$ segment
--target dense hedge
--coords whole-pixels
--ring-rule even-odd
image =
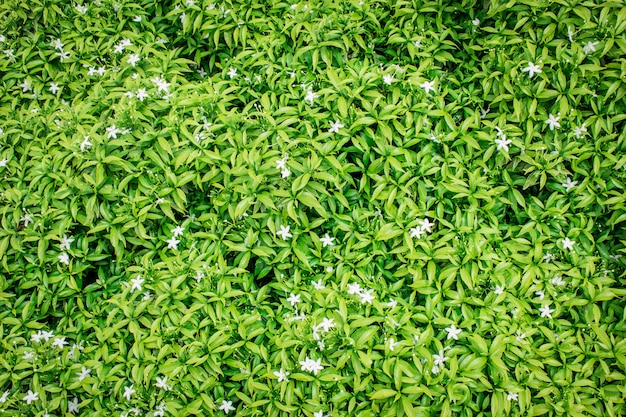
[[[0,416],[187,416],[192,415],[423,416],[613,416],[626,415],[625,208],[626,153],[626,10],[621,2],[559,1],[325,1],[321,2],[169,1],[71,3],[64,0],[5,0],[0,6],[0,287]]]

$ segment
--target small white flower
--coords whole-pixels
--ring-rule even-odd
[[[131,65],[133,67],[137,66],[136,65],[140,60],[139,55],[134,53],[132,54],[130,54],[129,59],[128,57],[127,63]]]
[[[29,405],[34,401],[37,401],[38,399],[38,393],[31,390],[28,390],[27,396],[23,397],[23,401],[27,402],[28,406]]]
[[[33,218],[31,214],[29,213],[25,213],[20,219],[20,221],[24,223],[24,227],[27,227],[29,223],[31,223],[33,222]]]
[[[548,119],[545,122],[545,124],[548,124],[550,128],[551,131],[555,129],[560,127],[559,119],[560,121],[560,116],[555,116],[551,114],[550,114]]]
[[[322,321],[317,327],[321,329],[325,332],[331,331],[330,330],[334,327],[335,327],[334,319],[330,317],[330,319],[325,317]]]
[[[167,411],[167,407],[165,405],[163,401],[160,404],[155,407],[154,417],[165,417],[165,412]]]
[[[289,323],[290,322],[297,321],[301,321],[305,319],[306,319],[306,315],[303,313],[302,313],[298,315],[293,315],[293,316],[288,318]],[[288,314],[285,316],[289,316],[289,314]]]
[[[351,295],[359,294],[362,290],[359,284],[360,283],[353,283],[348,285],[348,294]]]
[[[80,147],[81,152],[85,152],[85,150],[90,148],[92,147],[92,143],[89,140],[89,136],[85,136],[83,142],[81,142]]]
[[[570,240],[569,237],[564,238],[562,241],[563,248],[568,250],[572,250],[575,243],[575,241]]]
[[[135,290],[142,291],[142,284],[143,284],[145,280],[140,276],[142,275],[137,275],[137,277],[131,280],[131,292],[134,292]]]
[[[156,377],[156,387],[162,389],[166,391],[169,391],[173,388],[168,384],[167,383],[167,376],[166,376],[162,378]]]
[[[517,393],[509,392],[507,396],[507,400],[510,401],[518,401],[518,395]]]
[[[220,406],[219,407],[220,410],[224,411],[225,414],[227,414],[231,411],[235,411],[236,409],[237,408],[233,407],[233,402],[231,401],[223,400]]]
[[[20,85],[21,89],[22,87],[22,92],[27,92],[32,90],[32,87],[27,79],[25,79]]]
[[[62,240],[60,244],[60,250],[69,250],[70,248],[70,244],[76,240],[72,237],[69,237],[69,239],[65,233],[62,238]]]
[[[390,338],[389,341],[389,349],[390,351],[394,351],[395,347],[401,342],[396,342],[394,338]]]
[[[499,295],[503,293],[505,289],[505,286],[496,286],[494,293],[497,295]]]
[[[204,272],[200,271],[198,271],[197,273],[196,271],[196,276],[194,278],[199,285],[200,281],[204,278]]]
[[[291,293],[287,300],[291,305],[292,307],[301,302],[301,298],[300,294],[296,295],[292,293]]]
[[[278,379],[278,381],[279,383],[284,381],[287,382],[288,382],[288,376],[291,374],[287,371],[284,371],[281,367],[279,371],[275,371],[274,374]]]
[[[83,366],[80,373],[79,372],[78,379],[79,381],[83,381],[85,379],[90,376],[91,370],[92,369]]]
[[[79,412],[79,403],[78,398],[74,397],[73,401],[69,402],[68,400],[68,413],[74,414],[78,414]]]
[[[568,26],[567,30],[568,34],[568,40],[571,42],[569,43],[573,43],[573,34],[574,34],[569,26]]]
[[[107,138],[110,139],[110,138],[117,139],[117,135],[121,133],[121,130],[114,125],[113,125],[106,128]]]
[[[135,22],[141,22],[142,18],[142,16],[138,15],[134,17],[133,20]]]
[[[576,126],[574,129],[574,135],[579,139],[583,137],[586,133],[587,132],[587,128],[583,125],[579,126]]]
[[[227,74],[231,80],[237,76],[237,70],[235,68],[231,67],[230,68]]]
[[[448,332],[447,338],[448,340],[451,339],[458,340],[458,336],[462,331],[461,329],[457,329],[454,323],[450,327],[446,328],[445,329],[446,332]]]
[[[169,243],[168,244],[168,249],[174,249],[174,250],[178,249],[178,243],[180,243],[180,240],[176,239],[176,237],[173,237],[165,242]]]
[[[336,120],[335,122],[331,123],[331,126],[329,130],[328,129],[328,133],[338,133],[339,131],[339,129],[344,128],[344,126],[340,121]]]
[[[55,39],[51,42],[51,46],[53,46],[55,50],[63,51],[64,45],[61,41],[60,39]]]
[[[155,77],[150,80],[156,85],[158,89],[158,93],[165,92],[163,93],[168,93],[169,91],[169,87],[172,85],[164,79],[160,77]]]
[[[497,144],[497,150],[503,150],[506,152],[510,151],[509,150],[509,145],[513,142],[510,140],[505,138],[507,137],[505,135],[503,138],[499,138],[495,139],[495,143]]]
[[[372,289],[364,289],[358,294],[361,298],[361,303],[364,304],[369,303],[367,304],[372,304],[373,300],[375,299],[374,292]]]
[[[309,89],[306,94],[305,97],[305,101],[309,101],[309,104],[312,105],[314,100],[319,96],[311,90]]]
[[[417,226],[410,229],[409,234],[411,238],[415,238],[419,239],[425,232],[425,231],[421,226]]]
[[[589,54],[596,51],[596,49],[595,47],[600,43],[596,41],[593,42],[589,41],[583,48],[584,52],[587,54]]]
[[[129,417],[131,412],[135,416],[137,416],[142,413],[141,412],[137,407],[134,407],[129,409],[124,413],[120,414],[120,417]],[[114,5],[113,7],[115,7]]]
[[[552,261],[555,257],[554,255],[550,253],[546,253],[543,258],[543,262],[548,263]]]
[[[442,350],[437,354],[433,355],[434,362],[434,366],[438,367],[440,366],[444,366],[445,362],[449,359],[448,357],[444,356],[444,351]]]
[[[65,265],[69,265],[69,256],[66,252],[62,252],[62,253],[58,255],[58,259],[60,263],[64,263]]]
[[[123,396],[125,397],[126,401],[130,401],[131,400],[131,396],[137,392],[133,389],[134,384],[131,384],[131,386],[128,386],[124,387],[124,391]]]
[[[554,310],[549,308],[549,306],[547,305],[545,305],[539,309],[540,313],[541,313],[541,317],[552,318],[551,313],[555,311]]]
[[[561,184],[566,190],[566,192],[568,192],[578,184],[578,181],[571,181],[573,180],[569,177],[567,177],[565,182]]]
[[[56,337],[53,342],[51,346],[53,347],[57,347],[59,349],[63,349],[64,345],[66,345],[69,343],[65,340],[66,338],[64,337]]]
[[[544,291],[540,290],[539,290],[535,292],[535,296],[536,295],[538,296],[540,300],[543,300],[545,298],[545,294]]]
[[[207,137],[205,133],[206,132],[200,132],[196,134],[195,133],[194,139],[199,143],[203,141]]]
[[[173,236],[176,237],[181,236],[183,233],[185,229],[179,225],[175,228],[171,230],[171,233],[173,233]]]
[[[480,24],[480,20],[477,18],[476,18],[472,20],[472,24],[475,26],[478,26]]]
[[[419,85],[423,89],[427,95],[430,91],[434,91],[434,81],[426,81]]]
[[[321,364],[321,359],[313,360],[307,357],[306,356],[305,361],[300,361],[301,369],[301,370],[311,372],[315,374],[313,375],[317,375],[319,371],[323,370],[323,366]]]
[[[282,226],[281,224],[280,229],[276,234],[280,236],[283,240],[287,240],[287,239],[292,237],[292,235],[290,232],[289,234],[290,226]]]
[[[535,74],[539,74],[543,72],[542,71],[539,66],[531,62],[529,62],[527,67],[524,68],[520,71],[524,72],[528,72],[529,77],[531,80]]]
[[[388,307],[392,308],[392,309],[396,307],[398,303],[398,301],[394,299],[390,299],[390,300],[387,304]]]
[[[136,95],[137,99],[139,99],[141,103],[142,102],[147,98],[149,97],[148,93],[147,93],[145,88],[141,88],[137,90]]]
[[[317,281],[312,281],[312,283],[311,283],[316,290],[321,290],[325,288],[324,283],[323,285],[322,279],[320,279],[316,282]]]
[[[561,276],[556,276],[550,279],[550,283],[555,286],[560,286],[565,285],[565,281],[563,280]]]
[[[322,238],[320,239],[323,244],[323,247],[329,246],[333,246],[334,245],[333,240],[335,240],[335,238],[333,237],[329,237],[329,235],[327,232],[326,235]]]
[[[6,402],[10,393],[7,389],[0,397],[0,404],[2,404]]]
[[[384,76],[383,74],[383,82],[388,85],[391,85],[394,80],[394,79],[393,75],[389,74],[385,74]]]
[[[29,360],[33,358],[35,356],[33,351],[26,351],[23,356],[23,360]]]
[[[276,166],[278,170],[282,170],[286,169],[286,164],[288,157],[289,156],[284,156],[283,158],[276,161]]]
[[[49,90],[52,94],[56,94],[60,89],[59,84],[57,83],[51,83],[49,89]]]
[[[59,51],[61,52],[57,52],[56,54],[59,58],[61,62],[62,62],[70,57],[70,52],[68,51]]]
[[[424,230],[429,233],[433,232],[432,231],[432,226],[434,226],[434,223],[432,223],[427,219],[429,218],[426,218],[420,221],[420,225],[422,228]]]

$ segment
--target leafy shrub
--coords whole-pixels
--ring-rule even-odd
[[[626,349],[624,297],[625,191],[626,10],[617,2],[542,1],[440,2],[433,1],[323,2],[96,1],[89,3],[8,0],[1,5],[0,188],[1,207],[0,416],[264,415],[534,415],[603,416],[624,415]]]

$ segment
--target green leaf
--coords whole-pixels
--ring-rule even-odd
[[[383,241],[391,239],[400,235],[404,232],[396,226],[398,225],[391,223],[385,223],[379,230],[376,235],[376,240],[381,240]]]
[[[399,393],[391,389],[381,389],[370,394],[370,399],[374,400],[378,400],[385,399],[392,397]]]

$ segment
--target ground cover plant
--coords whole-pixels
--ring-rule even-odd
[[[0,416],[187,416],[191,415],[418,416],[626,416],[625,227],[626,9],[621,1],[321,1],[122,1],[6,0],[0,6]]]

